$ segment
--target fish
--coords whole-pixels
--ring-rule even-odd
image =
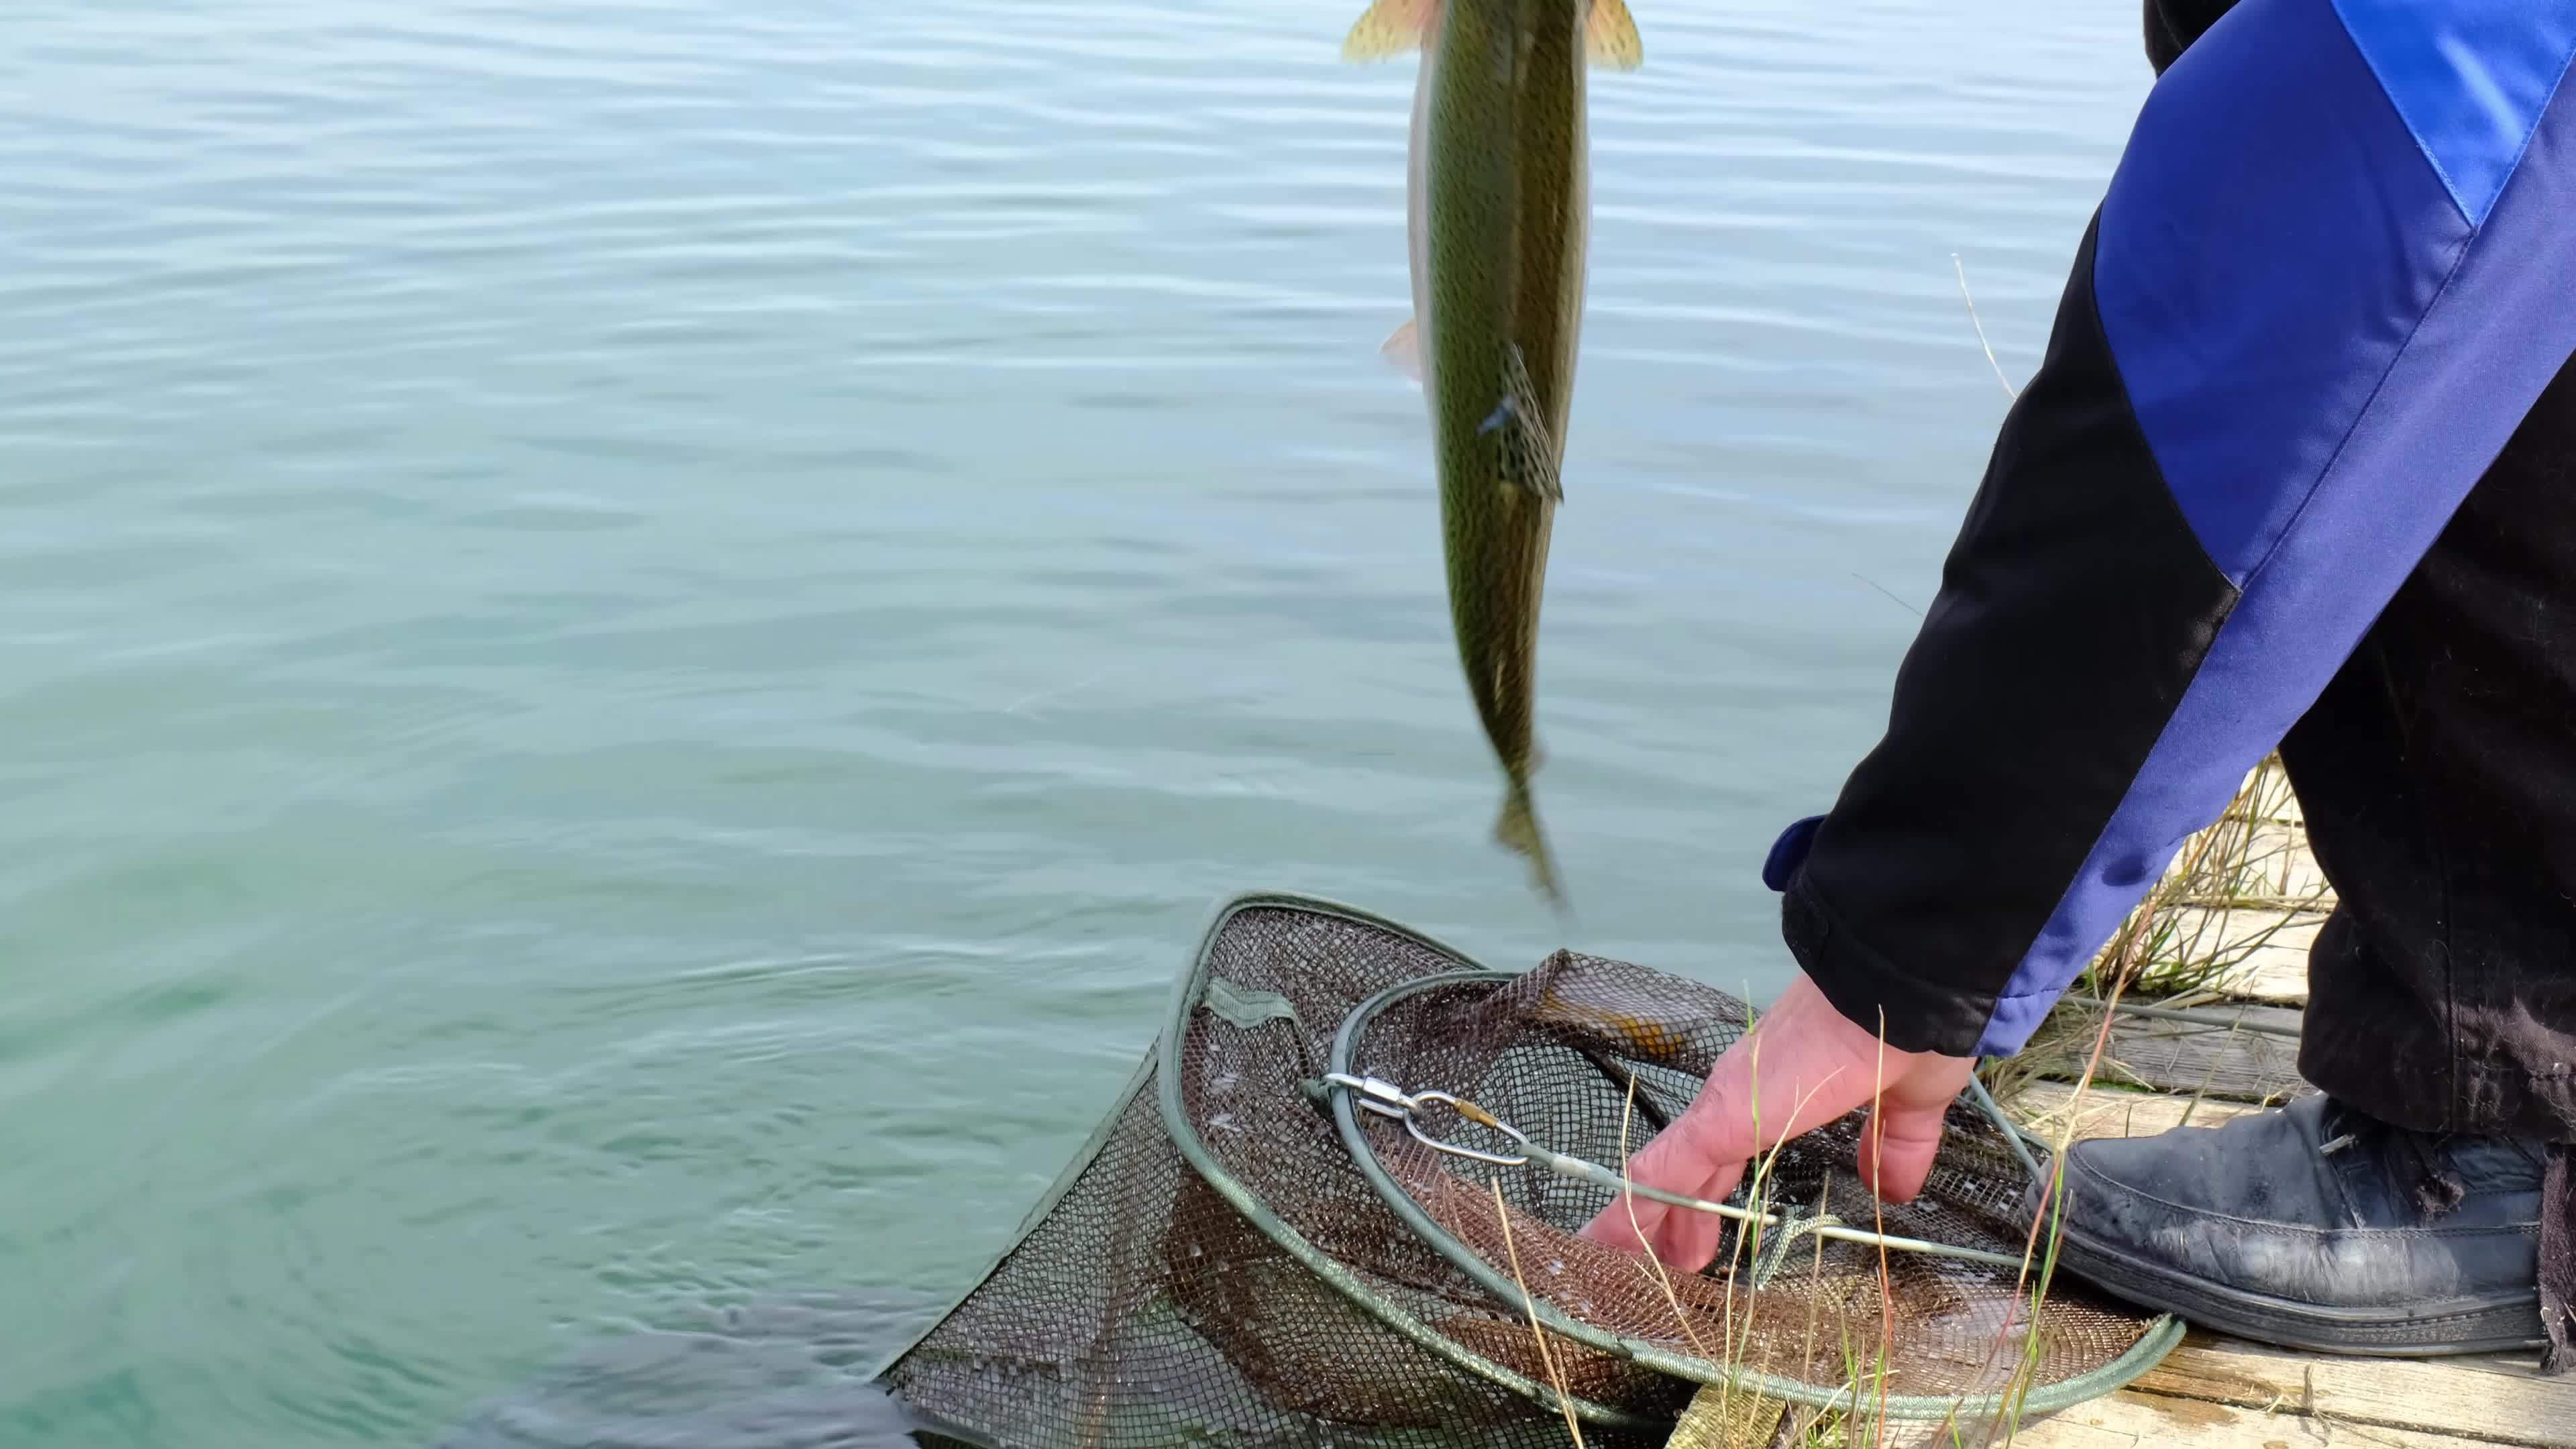
[[[1421,384],[1431,420],[1451,621],[1470,698],[1506,780],[1493,838],[1529,861],[1534,888],[1562,913],[1564,886],[1534,803],[1530,781],[1545,760],[1535,735],[1536,643],[1554,515],[1563,498],[1562,467],[1586,289],[1590,216],[1586,72],[1595,66],[1632,71],[1643,62],[1643,45],[1623,0],[1376,0],[1345,35],[1343,59],[1362,63],[1421,53],[1409,138],[1407,233],[1414,315],[1381,344],[1382,355]]]

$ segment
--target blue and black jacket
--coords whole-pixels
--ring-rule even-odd
[[[1837,1007],[1904,1049],[2013,1054],[2193,833],[2219,817],[2251,767],[2281,747],[2344,905],[2318,948],[2316,1005],[2414,1051],[2397,1069],[2434,1074],[2412,1097],[2363,1104],[2407,1125],[2576,1135],[2576,258],[2576,0],[2201,0],[2148,0],[2149,55],[2163,68],[2077,254],[2042,366],[2010,411],[1922,627],[1897,673],[1888,727],[1826,814],[1791,826],[1767,863],[1792,953]]]

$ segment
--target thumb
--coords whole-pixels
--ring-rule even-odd
[[[1934,1058],[1924,1062],[1883,1092],[1869,1119],[1858,1146],[1857,1165],[1864,1182],[1882,1201],[1909,1202],[1922,1191],[1943,1139],[1947,1110],[1973,1068],[1973,1060]]]

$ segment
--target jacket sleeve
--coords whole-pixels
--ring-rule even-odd
[[[2143,0],[2145,49],[2152,69],[2160,75],[2239,0]]]
[[[1793,824],[1765,864],[1793,955],[1838,1009],[1902,1049],[2002,1055],[2016,1051],[2191,834],[2218,818],[2244,777],[2314,701],[2562,365],[2576,352],[2576,85],[2560,86],[2576,43],[2576,0],[2241,0],[2159,79],[2080,247],[2041,368],[2010,411],[1923,624],[1897,674],[1887,729],[1826,814]]]

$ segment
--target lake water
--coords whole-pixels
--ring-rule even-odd
[[[1406,311],[1401,179],[1412,68],[1338,62],[1358,0],[773,0],[16,0],[0,49],[0,1447],[270,1449],[428,1442],[567,1359],[641,1327],[837,1294],[900,1320],[961,1289],[1086,1134],[1153,1033],[1173,974],[1218,899],[1257,886],[1322,892],[1396,916],[1509,967],[1568,943],[1769,994],[1786,969],[1758,862],[1780,826],[1825,804],[1881,724],[1890,679],[2007,404],[1962,305],[1955,253],[2011,380],[2034,367],[2069,259],[2148,83],[2133,0],[1637,3],[1647,68],[1596,77],[1593,287],[1541,647],[1539,799],[1578,913],[1563,932],[1487,834],[1500,792],[1448,639],[1422,403],[1376,348]]]

